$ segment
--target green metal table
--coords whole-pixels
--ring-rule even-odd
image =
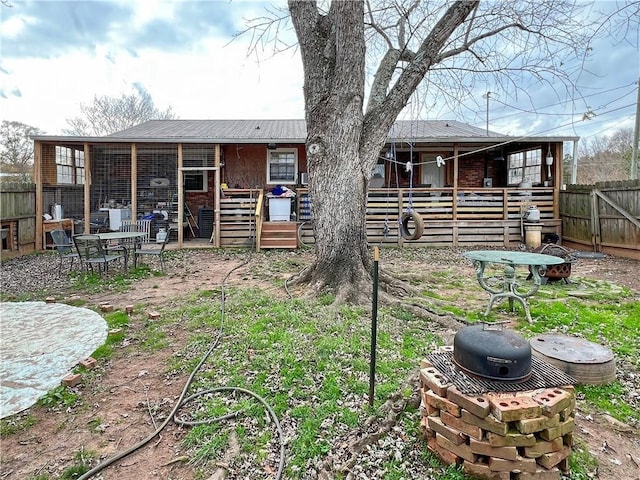
[[[476,277],[481,287],[491,295],[485,314],[488,315],[493,305],[497,300],[508,299],[510,311],[513,311],[513,302],[517,299],[523,306],[528,323],[533,323],[529,309],[528,298],[536,293],[542,283],[541,276],[546,270],[547,266],[563,263],[564,259],[556,256],[524,252],[484,250],[467,252],[462,255],[473,262],[476,273]],[[504,264],[504,277],[501,283],[497,285],[490,285],[487,281],[490,277],[485,277],[485,268],[490,264]],[[533,282],[520,284],[516,276],[516,270],[517,266],[525,266],[529,269]]]

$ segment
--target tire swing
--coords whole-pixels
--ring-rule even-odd
[[[400,233],[404,240],[419,240],[423,234],[424,228],[424,222],[422,216],[417,213],[413,208],[412,196],[413,174],[411,159],[406,165],[406,169],[410,172],[409,195],[409,199],[407,211],[403,213],[399,221]],[[413,159],[413,145],[410,143],[410,158]],[[413,223],[413,232],[411,229],[409,224]]]
[[[423,233],[424,229],[424,223],[421,215],[419,215],[415,210],[411,210],[402,214],[400,221],[400,229],[402,238],[406,240],[416,240],[420,239]],[[413,231],[411,231],[410,224],[413,221]]]

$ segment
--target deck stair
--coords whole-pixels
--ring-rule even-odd
[[[285,221],[275,221],[271,222],[263,222],[260,240],[260,249],[294,249],[298,247],[297,236],[297,222]]]

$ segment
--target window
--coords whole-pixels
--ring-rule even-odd
[[[297,184],[297,150],[293,149],[289,150],[281,149],[275,150],[268,150],[267,159],[267,183],[272,184]]]
[[[208,191],[208,179],[207,170],[196,170],[197,167],[213,167],[213,148],[209,146],[188,145],[183,147],[183,167],[195,169],[191,170],[185,170],[183,174],[184,190],[188,192],[204,192]]]
[[[62,184],[76,184],[80,185],[84,184],[84,151],[60,146],[56,146],[55,150],[56,154],[57,183]]]
[[[184,172],[184,190],[191,192],[207,192],[207,171],[190,171],[188,172]]]
[[[536,149],[508,154],[508,185],[516,185],[526,180],[534,184],[541,182],[542,149],[538,148]]]

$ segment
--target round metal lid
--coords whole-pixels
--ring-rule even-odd
[[[595,364],[608,362],[614,359],[614,355],[608,348],[581,338],[567,336],[554,334],[542,334],[534,337],[530,339],[531,348],[536,351],[548,357],[572,363]]]

